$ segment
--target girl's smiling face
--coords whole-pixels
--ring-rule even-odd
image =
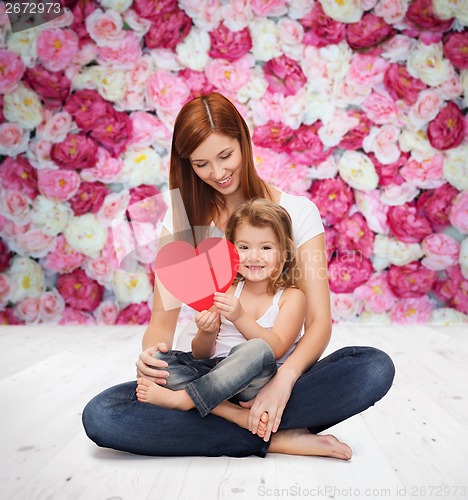
[[[212,133],[207,139],[198,146],[189,157],[193,170],[200,179],[211,186],[225,196],[231,195],[240,189],[240,174],[242,166],[242,157],[239,143],[237,139],[224,135],[216,133]]]
[[[247,223],[241,223],[237,228],[235,232],[235,246],[239,254],[240,263],[238,271],[246,280],[258,282],[259,281],[270,280],[274,274],[278,271],[280,253],[279,244],[275,234],[271,227],[254,227]]]

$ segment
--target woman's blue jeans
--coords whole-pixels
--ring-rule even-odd
[[[84,409],[82,417],[85,430],[89,438],[100,446],[144,455],[163,456],[223,456],[242,457],[252,455],[264,457],[270,446],[259,437],[238,426],[212,414],[202,418],[197,410],[183,411],[167,409],[138,401],[135,394],[136,382],[132,381],[109,388],[92,399]],[[371,347],[345,347],[318,361],[297,380],[283,414],[279,429],[308,428],[310,432],[317,433],[365,410],[383,397],[391,387],[395,372],[394,364],[386,353]]]
[[[157,352],[152,356],[168,363],[167,371],[171,374],[164,387],[173,390],[185,389],[194,403],[201,416],[205,417],[212,410],[222,402],[228,399],[232,399],[236,402],[241,401],[248,401],[254,398],[262,387],[274,376],[277,370],[276,360],[273,352],[269,345],[262,339],[256,338],[238,344],[232,348],[227,357],[201,360],[194,359],[191,353],[175,350],[171,350],[166,353]]]

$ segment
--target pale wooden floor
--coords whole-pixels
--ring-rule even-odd
[[[134,362],[138,354],[143,327],[100,328],[96,327],[0,327],[0,500],[52,499],[114,500],[165,499],[238,499],[298,497],[315,498],[461,499],[468,496],[468,364],[468,327],[370,327],[337,325],[328,352],[344,345],[371,345],[382,348],[393,357],[397,370],[394,386],[386,397],[373,408],[334,427],[331,432],[353,447],[354,457],[349,463],[328,459],[274,455],[238,459],[226,457],[215,458],[197,457],[179,458],[143,457],[97,448],[85,435],[81,425],[81,411],[88,400],[98,392],[111,385],[134,378]]]

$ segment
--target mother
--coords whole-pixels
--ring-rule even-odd
[[[146,455],[263,456],[268,452],[333,456],[330,440],[315,434],[366,409],[384,396],[391,386],[394,375],[394,365],[387,354],[372,347],[345,347],[319,360],[330,339],[332,329],[323,226],[316,206],[306,198],[283,193],[260,179],[254,167],[250,135],[246,123],[231,102],[220,94],[212,93],[189,101],[177,116],[173,136],[170,171],[170,189],[179,188],[191,227],[209,226],[212,222],[223,231],[231,213],[242,201],[257,197],[269,198],[285,207],[291,215],[307,306],[304,335],[272,380],[257,394],[250,411],[251,432],[211,414],[202,419],[196,411],[182,412],[139,402],[135,397],[136,380],[107,389],[88,403],[83,412],[83,422],[87,435],[100,446]],[[163,385],[167,376],[166,363],[151,357],[156,351],[171,348],[180,308],[165,310],[156,284],[151,320],[143,336],[143,350],[137,362],[137,374]],[[265,410],[269,416],[268,428],[264,440],[255,434],[260,417]],[[165,225],[172,231],[170,219]]]

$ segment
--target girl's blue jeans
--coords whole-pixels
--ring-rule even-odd
[[[82,417],[84,428],[90,439],[100,446],[144,455],[163,456],[223,456],[242,457],[252,455],[264,457],[268,450],[269,444],[259,437],[238,426],[212,414],[202,418],[197,410],[183,411],[167,409],[137,401],[135,392],[136,380],[109,388],[92,399],[84,409]],[[386,353],[371,347],[345,347],[316,362],[297,380],[283,414],[279,429],[308,428],[310,432],[317,433],[365,410],[383,397],[391,387],[395,372],[394,364]]]
[[[232,348],[228,356],[223,358],[196,360],[191,353],[175,350],[171,350],[166,353],[157,352],[152,356],[168,363],[167,371],[171,374],[164,387],[173,390],[185,389],[203,418],[223,401],[232,398],[236,401],[248,401],[254,398],[262,387],[274,376],[277,370],[275,356],[269,345],[261,339],[256,338],[241,343]]]

